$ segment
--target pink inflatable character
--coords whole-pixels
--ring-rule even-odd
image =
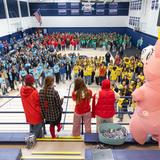
[[[143,86],[135,90],[132,95],[133,100],[136,102],[136,108],[131,120],[130,125],[130,131],[134,139],[140,144],[144,144],[148,135],[150,134],[155,139],[159,142],[159,147],[160,145],[160,40],[158,40],[155,46],[150,46],[146,48],[142,51],[142,55],[141,57],[144,64],[144,69],[145,82]]]

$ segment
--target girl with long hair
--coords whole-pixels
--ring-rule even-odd
[[[52,138],[54,138],[56,137],[55,132],[55,126],[57,126],[57,130],[58,132],[60,131],[62,127],[60,123],[62,114],[62,110],[63,99],[60,99],[60,97],[58,93],[59,92],[54,89],[54,78],[51,76],[49,76],[45,78],[45,81],[43,89],[40,90],[40,102],[42,113],[43,118],[44,118],[46,123],[49,124],[50,124],[50,132],[52,136]]]
[[[80,134],[80,124],[82,119],[82,117],[85,125],[85,132],[87,133],[91,133],[91,112],[90,102],[92,95],[92,91],[86,87],[85,83],[84,83],[83,79],[79,78],[77,78],[74,83],[75,83],[74,90],[72,94],[72,98],[76,103],[74,114],[73,124],[73,128],[72,132],[73,136],[79,136]]]

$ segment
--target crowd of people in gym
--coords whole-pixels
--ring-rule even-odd
[[[131,37],[115,33],[101,33],[97,34],[77,33],[54,33],[50,35],[44,35],[38,32],[31,35],[27,35],[19,42],[13,38],[10,43],[4,42],[0,42],[1,50],[0,73],[0,83],[1,95],[4,95],[13,90],[20,90],[22,101],[26,116],[26,120],[31,126],[31,132],[35,132],[37,137],[42,137],[43,134],[41,133],[44,120],[50,124],[50,131],[53,138],[56,137],[55,130],[55,126],[57,126],[57,131],[60,131],[62,127],[60,123],[61,119],[63,98],[61,99],[58,93],[54,88],[54,82],[59,85],[67,80],[74,80],[75,86],[72,94],[72,98],[76,103],[73,124],[73,130],[72,134],[77,137],[80,133],[80,126],[81,118],[83,117],[85,125],[85,131],[90,134],[91,130],[91,118],[96,116],[98,125],[104,121],[113,122],[113,117],[115,114],[115,109],[114,104],[117,100],[117,109],[120,111],[127,111],[127,105],[132,104],[134,107],[134,103],[130,103],[130,101],[122,97],[131,95],[131,93],[142,85],[144,81],[143,66],[139,56],[136,55],[129,57],[123,53],[126,49],[131,47]],[[74,52],[82,48],[91,48],[95,49],[99,48],[107,53],[103,56],[83,56]],[[89,88],[93,84],[102,86],[99,93],[95,94]],[[68,50],[70,54],[61,54],[62,50]],[[118,117],[123,122],[123,114],[119,114]],[[109,101],[103,101],[104,97],[111,100]],[[92,98],[92,110],[91,108],[90,101]],[[37,88],[41,88],[39,94]],[[104,111],[107,106],[108,112]],[[31,110],[27,111],[29,107]],[[107,94],[109,97],[104,96]]]

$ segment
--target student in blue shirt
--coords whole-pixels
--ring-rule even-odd
[[[33,75],[34,70],[32,66],[29,68],[29,74]]]
[[[29,71],[29,67],[30,69],[31,65],[28,61],[25,65],[25,69],[28,73]]]
[[[40,79],[40,75],[36,67],[35,67],[33,71],[33,75],[35,80],[36,89],[39,85],[41,88]]]
[[[56,80],[56,83],[59,84],[60,74],[60,68],[58,64],[59,63],[56,63],[53,68]]]
[[[4,95],[7,93],[8,93],[5,81],[4,77],[3,79],[1,73],[0,75],[0,88],[3,96]]]
[[[3,81],[1,73],[0,76],[0,88],[2,92],[3,95],[2,87],[2,83]]]
[[[22,83],[22,85],[24,85],[25,75],[26,77],[27,73],[25,69],[23,67],[20,71],[20,76],[19,74],[20,78],[20,79]]]
[[[66,72],[66,68],[64,64],[61,64],[60,69],[60,77],[62,82],[65,83],[65,78]]]
[[[45,77],[52,76],[53,76],[53,69],[49,67],[48,67],[44,70],[45,76]]]
[[[0,40],[0,55],[3,54],[4,48],[4,46],[2,42]]]

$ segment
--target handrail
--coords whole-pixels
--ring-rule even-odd
[[[3,113],[8,114],[12,114],[10,113],[19,114],[24,113],[24,111],[0,111],[0,114],[5,114]],[[133,114],[133,112],[116,112],[116,114]],[[68,112],[61,112],[64,114],[73,114],[75,112],[71,111],[66,111]]]
[[[21,98],[21,96],[0,96],[0,98]],[[132,99],[132,96],[120,96],[120,98]],[[72,97],[68,95],[69,96],[64,96],[64,98],[72,98]],[[71,84],[72,86],[72,83]]]
[[[0,125],[18,125],[16,124],[28,125],[28,123],[24,122],[0,122]],[[63,125],[73,125],[73,123],[71,122],[68,122],[64,123],[60,123]],[[125,125],[129,125],[129,123],[113,123],[116,124]],[[92,125],[96,125],[96,123],[91,123]],[[83,124],[82,122],[81,125]],[[47,125],[47,124],[46,123],[46,125]]]
[[[74,114],[74,112],[72,111],[67,111],[68,106],[69,102],[69,99],[73,97],[70,96],[71,87],[73,83],[74,82],[72,82],[69,87],[68,95],[63,97],[66,98],[67,98],[66,106],[65,111],[61,112],[64,114],[64,121],[60,124],[62,124],[64,128],[64,125],[73,125],[73,123],[71,122],[65,122],[66,118],[66,115],[69,114]],[[26,125],[29,123],[23,122],[0,122],[0,125]],[[0,111],[0,114],[24,114],[24,111]],[[11,100],[15,98],[22,98],[19,96],[0,96],[0,98],[11,98]],[[133,112],[131,112],[125,111],[127,112],[122,111],[120,112],[116,112],[116,114],[128,114],[129,116],[133,114]],[[120,98],[132,99],[132,97],[130,96],[121,96]],[[83,128],[84,124],[82,120],[81,125],[82,130],[81,131],[83,135]],[[117,123],[115,124],[125,125],[129,125],[129,123]],[[91,123],[91,125],[96,125],[96,123]],[[129,105],[124,105],[127,106]]]

